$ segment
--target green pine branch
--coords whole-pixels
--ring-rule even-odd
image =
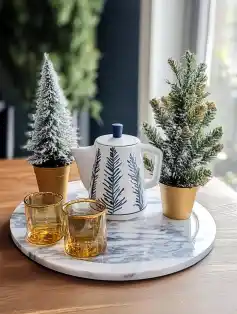
[[[202,121],[202,125],[203,127],[208,126],[209,126],[211,122],[215,119],[217,109],[216,108],[215,104],[212,102],[206,102],[206,107],[207,109],[205,113],[204,117]]]
[[[164,141],[161,137],[157,129],[157,128],[150,126],[148,123],[144,122],[143,125],[143,129],[145,134],[149,140],[150,144],[160,149],[162,149],[164,145]]]
[[[145,155],[144,154],[143,160],[145,167],[150,173],[152,173],[154,169],[154,165],[151,159],[150,159]]]
[[[211,177],[211,170],[204,167],[200,167],[195,169],[196,168],[189,169],[185,172],[183,174],[178,180],[177,185],[181,187],[185,187],[202,186],[206,184],[209,180]]]
[[[200,159],[200,164],[204,164],[204,166],[207,162],[208,163],[214,159],[218,153],[222,151],[223,147],[223,145],[221,144],[217,144],[215,145],[208,150],[204,152],[201,161]]]
[[[216,145],[220,139],[221,139],[223,134],[222,127],[218,127],[212,130],[207,134],[203,136],[200,135],[198,143],[198,150],[203,151],[204,151],[204,149],[208,148],[208,147]]]

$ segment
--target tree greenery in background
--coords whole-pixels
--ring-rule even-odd
[[[152,126],[145,122],[143,126],[144,131],[150,143],[155,146],[161,149],[163,153],[163,162],[160,182],[167,185],[179,187],[188,187],[205,185],[211,176],[211,170],[205,166],[222,150],[223,145],[219,143],[223,134],[222,127],[218,127],[212,130],[207,131],[207,128],[215,117],[216,113],[216,107],[214,103],[210,102],[206,99],[209,94],[206,90],[206,84],[207,80],[206,71],[206,66],[203,62],[197,65],[195,55],[187,50],[179,62],[169,58],[168,63],[175,77],[174,82],[166,81],[170,86],[170,91],[168,95],[159,99],[152,99],[150,103],[154,114],[156,126]],[[152,161],[145,155],[144,159],[145,167],[150,171],[154,170]],[[160,129],[162,129],[164,134],[161,134]]]
[[[13,87],[20,91],[21,98],[23,103],[32,103],[36,85],[35,74],[39,70],[43,53],[48,52],[60,76],[61,82],[70,105],[71,109],[77,108],[78,110],[89,109],[91,116],[99,120],[101,105],[95,98],[97,90],[96,83],[98,64],[101,55],[96,47],[96,30],[104,4],[104,0],[72,0],[68,1],[60,0],[43,0],[39,1],[25,0],[2,0],[0,4],[0,34],[1,38],[0,61],[10,75],[13,81]]]

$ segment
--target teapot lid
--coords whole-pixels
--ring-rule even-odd
[[[112,125],[112,134],[109,134],[101,136],[96,139],[96,143],[107,146],[112,146],[119,147],[136,145],[136,144],[140,143],[140,141],[137,137],[129,135],[123,134],[123,125],[119,123],[115,123],[113,124]]]

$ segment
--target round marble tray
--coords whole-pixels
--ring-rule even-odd
[[[156,187],[147,191],[148,195],[148,205],[144,212],[142,217],[133,219],[129,221],[108,221],[108,245],[107,252],[103,255],[94,258],[87,261],[74,259],[65,254],[63,247],[63,240],[50,247],[40,247],[32,245],[25,240],[26,226],[23,203],[19,204],[11,216],[10,223],[11,234],[14,242],[19,249],[32,260],[46,267],[62,273],[79,277],[101,280],[122,281],[147,279],[166,275],[177,272],[193,265],[202,259],[211,251],[215,237],[216,231],[215,222],[207,210],[197,203],[195,203],[192,217],[186,221],[177,221],[171,220],[163,216],[161,210],[161,202],[159,196],[159,192]],[[81,197],[87,197],[87,193],[80,181],[76,181],[69,184],[69,190],[68,199],[73,199]]]

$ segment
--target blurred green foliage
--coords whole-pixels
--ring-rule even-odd
[[[0,0],[0,36],[1,40],[0,57],[0,61],[9,75],[11,75],[13,87],[20,91],[22,102],[31,104],[34,97],[37,79],[36,73],[39,71],[43,57],[43,53],[48,52],[61,79],[61,84],[69,101],[71,109],[77,108],[78,110],[88,109],[92,117],[98,120],[100,115],[101,105],[95,98],[97,90],[96,82],[98,65],[100,57],[100,53],[96,47],[96,30],[104,4],[104,0]]]

